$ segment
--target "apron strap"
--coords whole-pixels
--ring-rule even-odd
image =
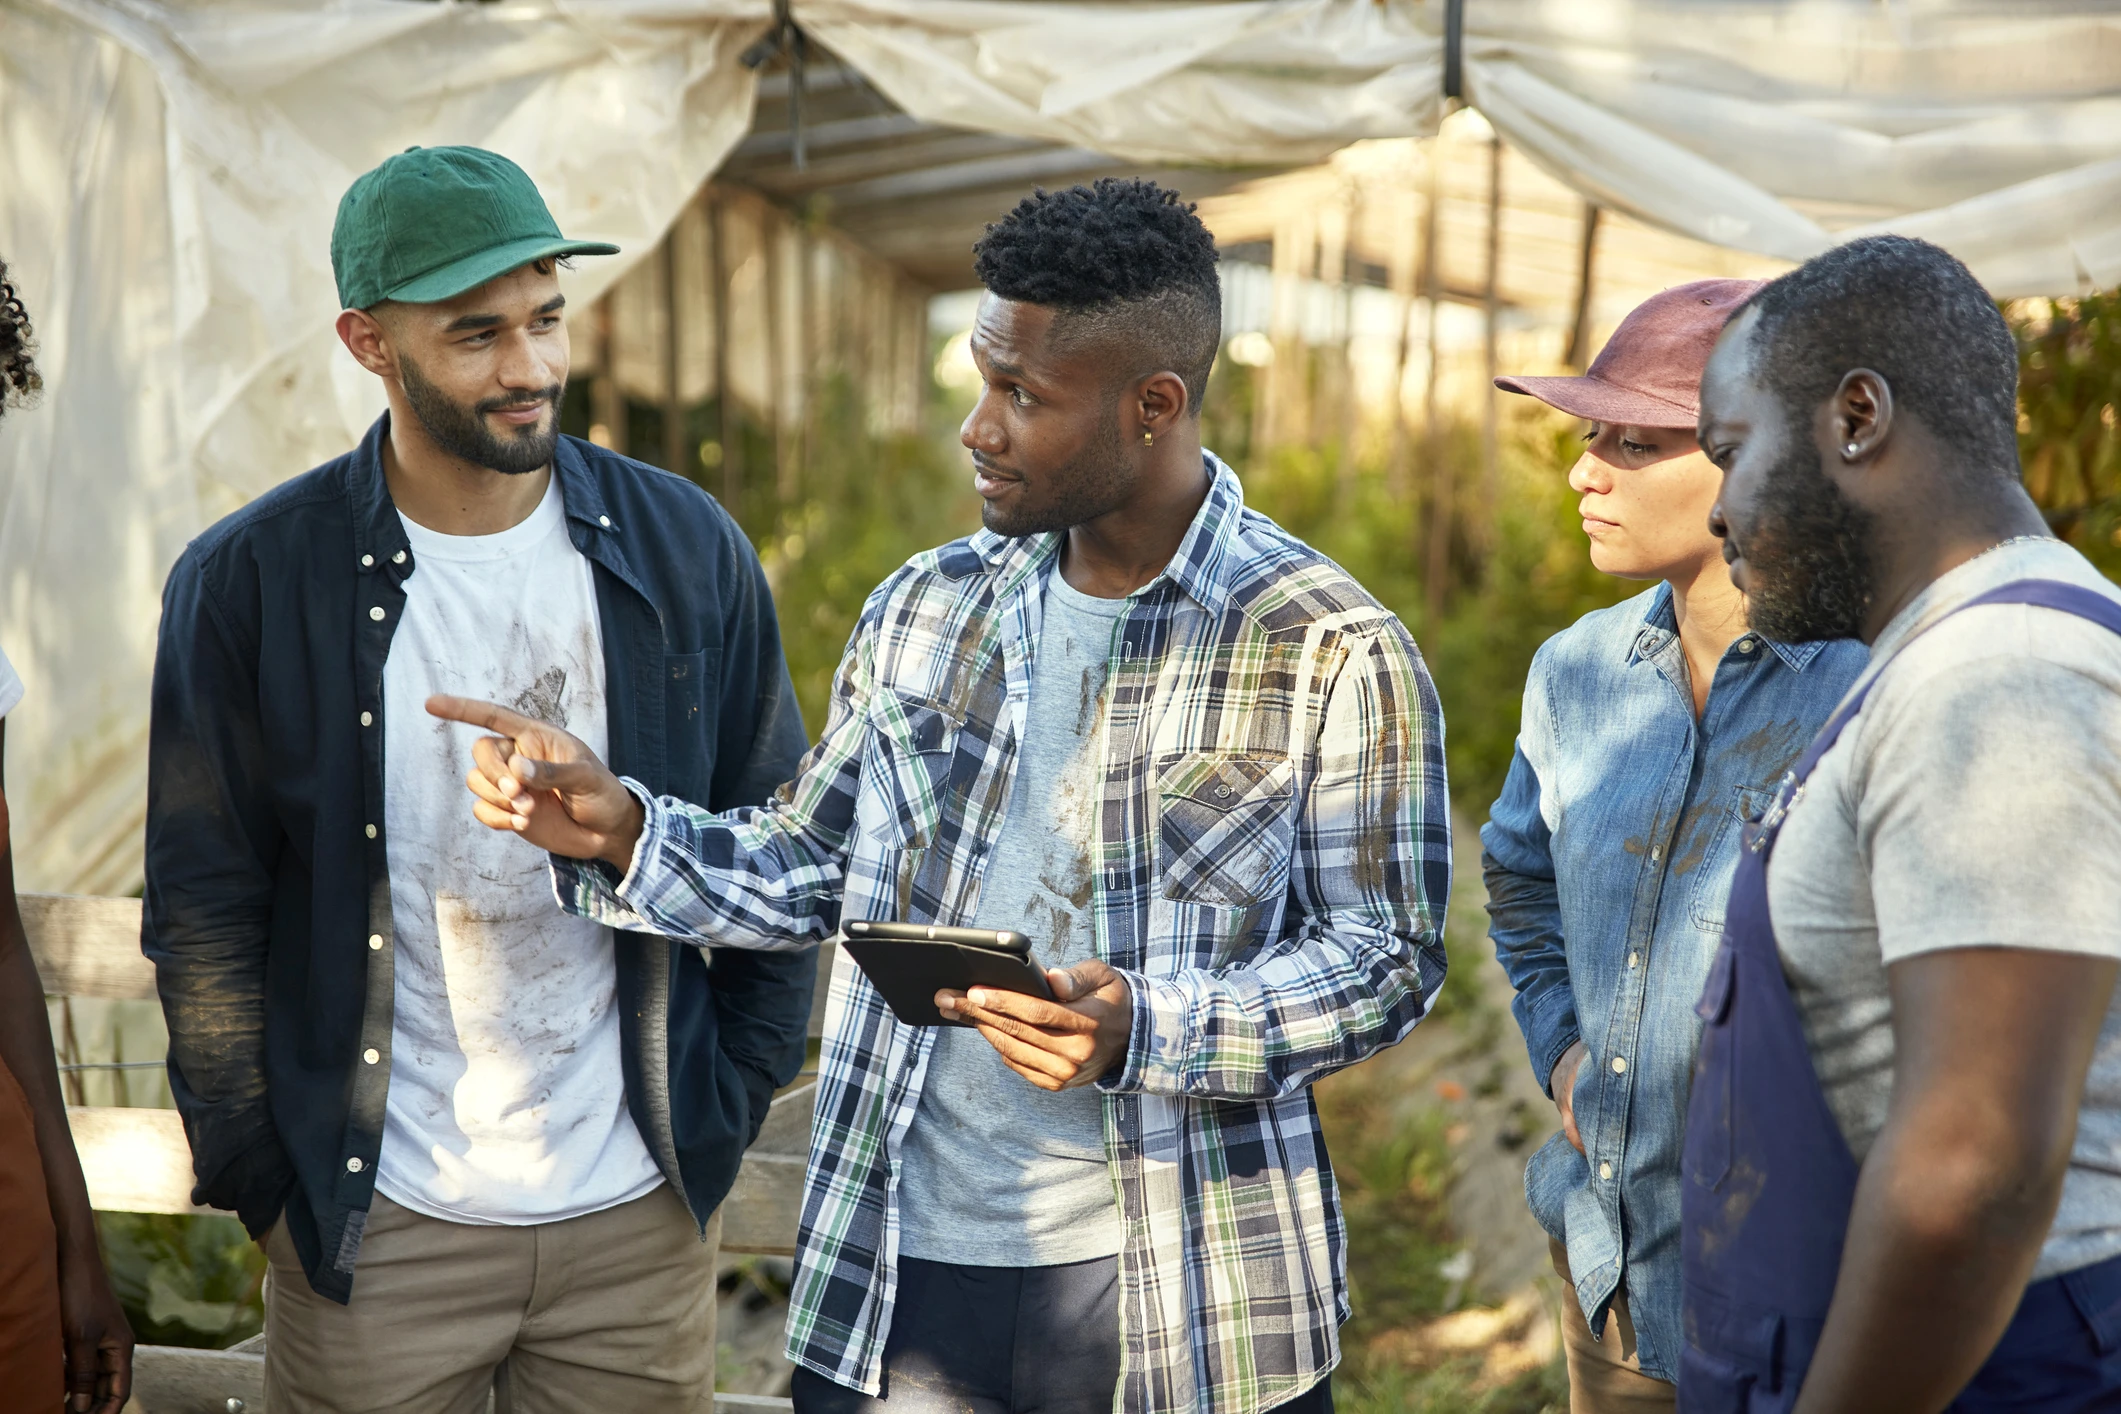
[[[1957,605],[1921,628],[1908,639],[1908,644],[1958,613],[1990,604],[2022,604],[2052,609],[2091,621],[2121,636],[2121,602],[2084,586],[2049,579],[2025,579],[2004,584]],[[1748,828],[1745,846],[1755,854],[1768,849],[1814,769],[1859,712],[1884,669],[1867,677],[1836,711],[1778,785],[1774,800],[1757,825]]]

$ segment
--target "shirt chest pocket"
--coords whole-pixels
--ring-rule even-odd
[[[1733,787],[1720,807],[1695,875],[1690,912],[1697,927],[1714,933],[1723,931],[1729,890],[1733,879],[1745,821],[1758,819],[1774,798],[1773,788]]]
[[[1293,834],[1293,763],[1284,756],[1191,752],[1162,762],[1158,779],[1160,811],[1159,839],[1165,897],[1178,901],[1224,907],[1247,907],[1279,892],[1286,885]]]
[[[924,700],[888,695],[872,705],[869,771],[876,807],[869,812],[871,829],[888,844],[901,849],[924,849],[932,844],[949,796],[962,719],[945,706]]]

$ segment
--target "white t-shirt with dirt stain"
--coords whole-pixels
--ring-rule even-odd
[[[552,894],[546,856],[522,840],[478,824],[464,780],[480,730],[434,719],[423,708],[429,694],[450,693],[497,701],[577,735],[602,756],[606,747],[606,700],[601,639],[591,567],[569,538],[556,477],[536,511],[518,526],[492,536],[450,537],[404,520],[414,560],[405,607],[384,667],[385,813],[394,931],[394,1004],[388,1098],[377,1188],[400,1205],[447,1221],[527,1225],[578,1216],[638,1198],[663,1181],[627,1109],[615,992],[615,951],[609,929],[562,913]]]

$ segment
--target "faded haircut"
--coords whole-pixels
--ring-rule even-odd
[[[1221,337],[1221,303],[1215,242],[1191,205],[1181,203],[1178,194],[1149,181],[1107,178],[1058,192],[1037,191],[988,228],[974,248],[976,273],[987,290],[1004,299],[1055,308],[1053,342],[1064,352],[1092,345],[1114,351],[1112,387],[1168,368],[1185,382],[1189,416],[1198,416]]]

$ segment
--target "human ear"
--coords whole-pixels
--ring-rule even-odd
[[[1894,409],[1891,387],[1883,376],[1867,368],[1847,372],[1829,403],[1830,431],[1834,451],[1843,462],[1852,464],[1868,459],[1880,450],[1891,433]]]
[[[395,374],[395,361],[382,325],[372,314],[360,310],[343,310],[336,321],[336,332],[355,360],[371,373],[386,377]]]
[[[1188,412],[1190,399],[1184,382],[1177,374],[1167,371],[1162,371],[1149,376],[1139,387],[1136,398],[1136,409],[1142,431],[1155,436],[1164,434],[1176,425]]]

